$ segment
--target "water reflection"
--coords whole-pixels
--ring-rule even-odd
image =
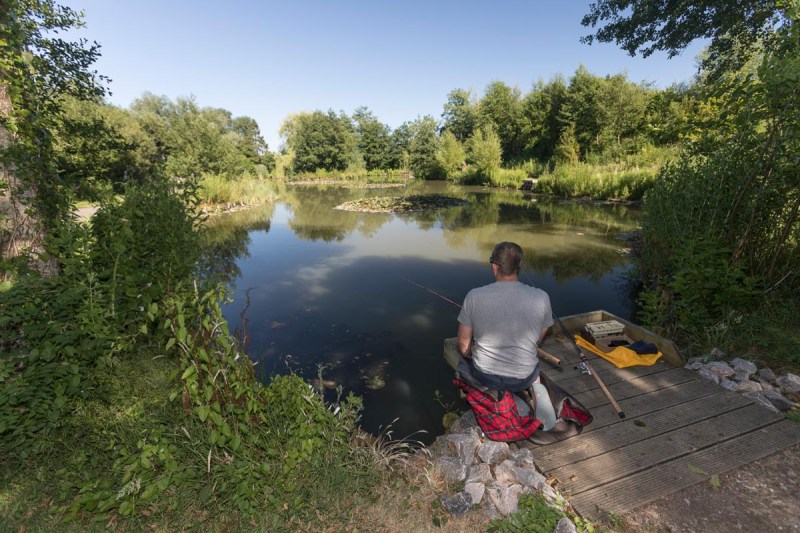
[[[492,282],[487,260],[495,243],[504,239],[518,242],[526,252],[524,267],[532,283],[549,291],[556,313],[568,314],[602,308],[628,317],[632,305],[622,285],[628,261],[618,253],[617,235],[636,226],[636,213],[619,206],[569,205],[536,199],[516,191],[490,191],[438,183],[413,183],[404,190],[355,190],[338,187],[286,187],[275,207],[221,218],[210,228],[210,255],[205,259],[206,269],[228,270],[234,301],[223,309],[233,329],[239,324],[246,291],[250,288],[250,306],[247,312],[250,352],[262,380],[267,381],[273,373],[294,370],[309,379],[317,377],[318,365],[326,365],[323,375],[328,385],[339,384],[365,398],[364,428],[374,431],[398,417],[395,435],[405,435],[424,428],[433,436],[441,432],[442,406],[434,400],[434,391],[439,390],[445,402],[459,402],[442,355],[442,340],[456,333],[458,308],[403,280],[408,277],[460,303],[468,289]],[[394,196],[402,194],[442,194],[469,200],[469,205],[436,211],[397,215],[338,211],[332,208],[343,202],[367,196]]]

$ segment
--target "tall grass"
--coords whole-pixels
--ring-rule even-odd
[[[200,199],[203,205],[209,206],[231,204],[257,205],[273,201],[277,196],[277,190],[275,184],[270,180],[246,174],[237,180],[230,180],[216,174],[208,174],[203,176],[200,185]]]

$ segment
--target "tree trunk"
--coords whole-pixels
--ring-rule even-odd
[[[44,230],[27,205],[35,196],[35,189],[22,183],[15,175],[13,165],[4,165],[0,161],[0,258],[5,260],[17,257],[27,252],[31,253],[31,267],[45,275],[52,275],[58,271],[56,260],[42,261],[38,257],[43,250]],[[6,119],[13,112],[12,104],[5,85],[0,83],[0,117]],[[0,149],[7,149],[14,142],[14,134],[0,124]],[[0,270],[0,280],[8,279],[10,273]]]

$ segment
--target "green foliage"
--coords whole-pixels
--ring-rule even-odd
[[[485,132],[490,128],[495,132],[501,147],[501,156],[503,161],[508,162],[521,156],[525,145],[524,138],[524,128],[523,109],[520,91],[516,88],[512,88],[499,81],[490,83],[479,103],[478,107],[481,119],[480,124]],[[473,133],[473,137],[480,135],[477,130]]]
[[[50,231],[69,213],[70,192],[59,179],[53,159],[52,134],[55,119],[61,111],[64,95],[71,95],[81,99],[95,99],[103,96],[105,91],[101,83],[106,79],[90,69],[99,56],[99,44],[88,45],[84,40],[70,41],[60,37],[68,31],[82,24],[81,15],[69,8],[58,5],[54,0],[11,0],[3,2],[0,10],[3,32],[0,41],[0,74],[4,112],[0,114],[0,125],[10,132],[8,140],[0,149],[0,163],[7,168],[14,168],[13,178],[19,181],[19,187],[11,187],[10,193],[13,200],[22,192],[26,202],[32,208],[31,214]],[[15,233],[28,233],[32,228],[5,228],[9,233],[0,235],[0,243],[5,251],[7,238],[14,238]]]
[[[645,58],[657,51],[665,51],[673,58],[694,40],[702,38],[712,38],[705,64],[717,66],[717,70],[732,69],[741,65],[756,43],[769,36],[771,31],[785,21],[781,12],[792,2],[777,2],[773,0],[751,0],[745,9],[732,3],[709,0],[702,0],[679,6],[663,2],[640,3],[633,0],[600,0],[590,5],[590,13],[583,17],[582,24],[593,28],[604,23],[594,34],[582,38],[583,42],[590,44],[595,40],[605,43],[614,41],[631,55],[639,53]]]
[[[580,156],[580,146],[575,136],[575,125],[570,123],[563,129],[558,143],[555,148],[553,155],[553,160],[558,164],[578,164]]]
[[[246,173],[240,180],[231,181],[215,174],[203,175],[200,181],[198,194],[202,204],[211,206],[231,204],[252,205],[260,205],[275,199],[277,195],[275,184],[271,181],[255,178]]]
[[[449,131],[445,131],[442,135],[438,151],[436,155],[437,161],[448,179],[461,170],[466,158],[465,150],[454,134]]]
[[[470,91],[462,89],[455,89],[448,94],[447,101],[444,105],[443,112],[441,116],[443,121],[443,132],[449,132],[454,135],[456,139],[463,143],[467,141],[472,135],[480,120],[477,105],[474,101]]]
[[[519,511],[501,519],[493,520],[486,531],[493,533],[510,532],[543,533],[551,533],[555,528],[559,520],[566,515],[561,512],[549,506],[546,500],[541,495],[528,493],[520,496],[518,505]]]
[[[291,169],[295,172],[314,172],[320,169],[327,171],[342,171],[348,168],[358,155],[356,149],[356,141],[349,118],[345,116],[338,116],[331,110],[326,113],[319,111],[311,113],[301,113],[288,117],[281,127],[281,134],[286,140],[286,145],[295,153]]]
[[[409,168],[415,177],[423,179],[436,179],[441,177],[442,170],[439,166],[436,155],[439,148],[439,141],[436,131],[436,123],[432,116],[426,116],[416,120],[410,127],[412,135],[408,148],[409,158]]]
[[[628,164],[600,164],[579,163],[557,165],[553,171],[542,174],[536,187],[538,192],[573,198],[588,198],[600,200],[616,199],[632,201],[641,200],[644,194],[655,182],[658,166],[654,166],[642,168],[636,165],[632,166]]]
[[[353,117],[356,125],[355,131],[357,140],[357,146],[367,171],[392,169],[392,141],[389,127],[382,123],[365,107],[361,107],[355,110]]]
[[[500,167],[502,156],[502,151],[501,142],[499,137],[491,126],[477,128],[473,135],[469,140],[468,144],[469,164],[474,167],[476,173],[481,176],[489,179]]]

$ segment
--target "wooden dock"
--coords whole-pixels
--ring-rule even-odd
[[[543,473],[556,479],[555,487],[566,496],[581,516],[595,517],[604,512],[620,514],[701,482],[710,482],[712,476],[741,466],[800,442],[800,424],[795,423],[738,393],[731,392],[691,371],[659,361],[656,365],[619,369],[600,357],[586,356],[626,415],[626,419],[620,419],[593,377],[581,373],[575,367],[580,358],[567,338],[550,333],[541,347],[563,361],[561,370],[542,362],[542,371],[592,411],[594,419],[582,434],[558,443],[532,448],[537,466]]]

